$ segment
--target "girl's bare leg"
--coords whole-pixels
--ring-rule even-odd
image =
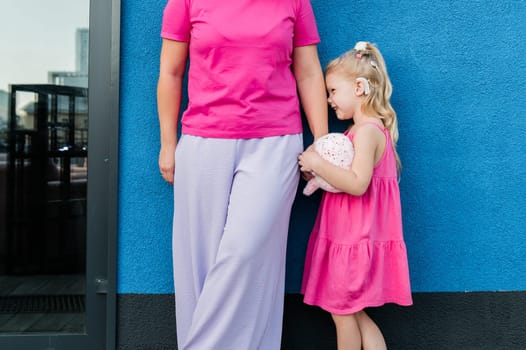
[[[355,314],[361,336],[362,344],[364,350],[385,350],[387,349],[385,341],[383,336],[380,330],[376,324],[363,310]]]
[[[341,315],[331,314],[336,327],[337,341],[337,350],[361,350],[362,343],[361,338],[359,326],[357,318],[355,314],[345,315]]]

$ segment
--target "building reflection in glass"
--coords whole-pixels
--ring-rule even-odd
[[[85,332],[85,306],[87,175],[88,133],[88,29],[80,28],[75,31],[75,70],[47,71],[48,83],[9,84],[8,91],[0,90],[0,333],[27,333],[50,332],[80,333]],[[0,70],[11,69],[0,66]]]

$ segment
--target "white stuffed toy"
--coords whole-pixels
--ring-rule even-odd
[[[354,148],[350,139],[342,133],[330,133],[316,140],[314,144],[314,150],[324,159],[335,165],[346,169],[350,168],[354,154]],[[341,191],[336,189],[320,177],[313,173],[314,177],[308,181],[303,191],[304,195],[309,196],[319,188],[321,188],[326,191],[336,193]]]

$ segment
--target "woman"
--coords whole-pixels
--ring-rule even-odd
[[[316,45],[319,40],[312,9],[309,0],[232,0],[227,2],[216,0],[169,0],[164,11],[158,92],[158,106],[161,142],[159,165],[163,178],[174,185],[174,212],[173,251],[178,349],[205,349],[280,349],[284,288],[286,242],[291,208],[299,180],[297,157],[303,149],[301,116],[299,106],[301,101],[311,131],[315,139],[327,133],[327,112],[325,88]],[[181,102],[182,83],[188,58],[188,106],[182,115],[181,139],[177,140],[177,123]]]

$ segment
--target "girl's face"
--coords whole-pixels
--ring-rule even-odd
[[[341,120],[345,120],[353,118],[356,109],[359,108],[359,100],[356,94],[356,86],[354,81],[343,75],[336,72],[335,73],[331,73],[326,76],[326,86],[329,94],[328,99],[328,103],[334,110],[338,119]]]

